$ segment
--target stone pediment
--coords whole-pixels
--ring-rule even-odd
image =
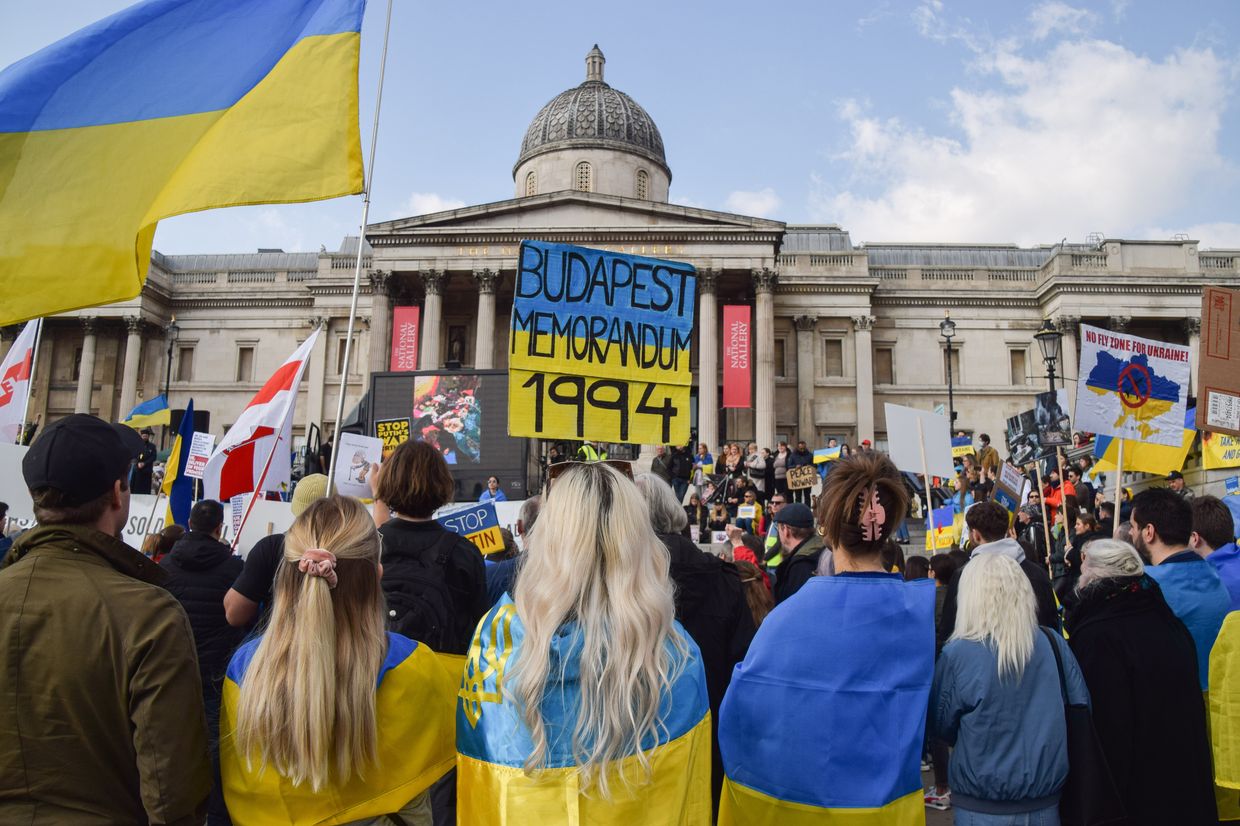
[[[782,222],[692,207],[587,192],[564,191],[496,202],[368,225],[366,234],[369,241],[390,244],[399,236],[460,235],[475,232],[483,234],[505,231],[597,229],[665,230],[695,232],[754,233],[761,234],[782,233],[786,224]]]

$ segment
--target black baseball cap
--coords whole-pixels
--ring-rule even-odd
[[[1180,471],[1174,470],[1167,474],[1165,478],[1167,481],[1180,480],[1184,479],[1184,477]]]
[[[787,524],[791,527],[802,528],[810,528],[814,526],[813,514],[807,506],[801,503],[791,503],[783,506],[772,518],[775,523]]]
[[[133,429],[125,425],[109,423],[99,418],[85,414],[72,414],[49,425],[28,450],[22,462],[23,478],[31,491],[49,486],[62,492],[65,506],[82,505],[99,497],[111,489],[116,481],[128,475],[131,464],[143,450],[145,443]]]

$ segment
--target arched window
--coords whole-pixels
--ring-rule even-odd
[[[645,200],[649,198],[649,176],[646,170],[637,170],[635,188],[636,194],[636,198]]]
[[[525,181],[525,196],[532,196],[537,194],[537,179],[535,171],[530,171],[527,175]]]
[[[575,189],[579,191],[586,192],[592,191],[592,171],[589,162],[581,162],[576,165],[575,172]]]

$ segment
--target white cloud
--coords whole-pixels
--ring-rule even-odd
[[[836,157],[848,173],[832,187],[816,184],[810,203],[816,220],[840,221],[860,240],[1048,242],[1097,230],[1114,234],[1138,232],[1165,223],[1176,210],[1192,203],[1196,188],[1213,178],[1236,175],[1219,154],[1220,114],[1226,105],[1235,66],[1206,49],[1185,49],[1156,62],[1105,40],[1060,41],[1029,57],[1016,40],[989,45],[971,61],[983,79],[998,80],[987,90],[951,89],[949,114],[961,137],[949,137],[900,120],[875,116],[859,103],[845,100],[840,115],[851,131],[848,148]]]
[[[1240,249],[1240,223],[1228,222],[1212,222],[1177,228],[1154,227],[1146,230],[1146,237],[1153,239],[1169,239],[1178,235],[1199,241],[1201,249]]]
[[[767,187],[757,191],[734,191],[729,194],[725,202],[728,211],[739,214],[760,217],[771,217],[780,206],[781,201],[773,188]]]
[[[466,205],[464,201],[450,198],[445,198],[436,193],[413,192],[400,208],[394,217],[408,217],[462,208]]]
[[[1089,29],[1095,21],[1095,16],[1089,11],[1073,7],[1059,0],[1051,0],[1035,7],[1028,17],[1032,28],[1032,35],[1035,40],[1042,40],[1053,33],[1062,33],[1072,35],[1080,35]]]

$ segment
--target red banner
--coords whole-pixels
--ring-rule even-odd
[[[390,371],[415,371],[418,367],[420,320],[420,306],[398,306],[393,308]]]
[[[748,408],[752,406],[751,360],[750,353],[751,324],[750,307],[746,305],[724,305],[723,310],[724,327],[723,332],[723,408]]]

